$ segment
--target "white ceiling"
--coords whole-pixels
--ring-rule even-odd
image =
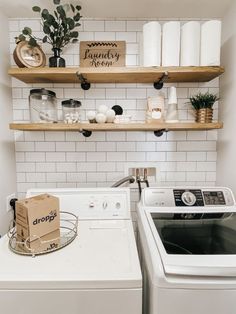
[[[77,3],[81,4],[82,8],[81,14],[85,17],[110,18],[188,18],[209,18],[222,17],[232,1],[236,0],[78,0],[80,1],[72,0],[62,0],[63,3]],[[30,8],[34,5],[38,5],[44,8],[48,8],[53,1],[51,0],[0,0],[0,11],[10,17],[34,17],[39,16],[35,13]]]

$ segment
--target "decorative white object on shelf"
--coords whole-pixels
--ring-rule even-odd
[[[183,66],[199,66],[200,62],[200,47],[201,29],[200,22],[195,21],[191,21],[186,23],[182,26],[181,33],[181,52],[180,65]]]
[[[172,22],[168,22],[163,25],[162,44],[162,66],[179,66],[180,52],[180,22],[176,21],[170,21]]]
[[[115,118],[115,111],[112,109],[108,109],[106,113],[106,122],[109,123],[113,123]]]
[[[220,60],[221,38],[221,21],[217,20],[212,20],[206,22],[202,24],[201,29],[201,56],[200,65],[203,66],[219,66],[220,64]]]
[[[97,113],[95,118],[96,120],[96,122],[100,124],[101,123],[105,123],[107,118],[106,119],[106,115],[103,113]]]
[[[176,89],[175,87],[171,87],[170,89],[168,103],[168,107],[166,117],[166,122],[171,123],[178,123],[179,121],[178,115],[177,102],[177,96]]]
[[[159,90],[157,96],[153,97],[148,97],[146,118],[147,122],[162,122],[164,117],[164,94],[161,92]]]
[[[95,118],[96,116],[96,112],[94,111],[88,111],[86,115],[86,116],[90,123],[95,123],[96,122]]]
[[[107,112],[109,108],[105,105],[100,105],[98,108],[98,113],[101,113],[106,114],[106,112]]]
[[[130,123],[131,121],[131,117],[132,119],[131,115],[116,115],[115,118],[114,123]]]
[[[153,66],[160,66],[161,62],[161,27],[160,23],[156,21],[153,21],[148,23],[144,24],[143,29],[143,65],[144,67]]]
[[[68,124],[72,124],[80,122],[80,117],[79,112],[75,112],[73,113],[66,113],[64,116],[64,123]]]

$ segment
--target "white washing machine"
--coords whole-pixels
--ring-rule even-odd
[[[236,206],[233,194],[229,189],[219,187],[205,188],[147,188],[143,190],[141,201],[138,205],[138,221],[139,243],[141,254],[141,264],[143,271],[144,308],[142,313],[149,314],[236,314]]]
[[[28,197],[47,192],[60,198],[60,210],[69,211],[79,216],[78,236],[69,246],[52,253],[33,257],[16,255],[8,249],[8,237],[6,236],[0,239],[0,314],[7,314],[120,314],[141,314],[142,306],[142,279],[132,223],[130,213],[130,203],[129,190],[125,188],[117,189],[72,189],[32,190],[28,192]]]

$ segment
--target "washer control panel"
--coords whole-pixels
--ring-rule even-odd
[[[173,190],[175,202],[175,206],[204,206],[202,191],[199,189],[188,189],[190,190],[182,189],[175,189]]]
[[[208,188],[209,187],[197,188],[167,188],[169,187],[157,188],[153,187],[144,189],[142,195],[142,202],[144,206],[159,207],[214,207],[231,206],[235,206],[235,202],[233,194],[231,190],[227,188],[218,187],[214,187]]]

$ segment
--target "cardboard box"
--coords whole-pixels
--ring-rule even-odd
[[[16,202],[16,227],[17,235],[21,238],[25,239],[29,238],[29,242],[35,240],[35,236],[41,237],[56,230],[60,229],[60,221],[59,202],[58,198],[48,194],[42,194],[37,196],[21,200]]]
[[[26,238],[23,238],[18,235],[17,236],[17,244],[19,249],[24,251],[25,252],[37,253],[51,250],[57,248],[60,244],[60,229],[58,229],[54,231],[43,236],[39,238],[35,237],[33,241],[26,240]]]

